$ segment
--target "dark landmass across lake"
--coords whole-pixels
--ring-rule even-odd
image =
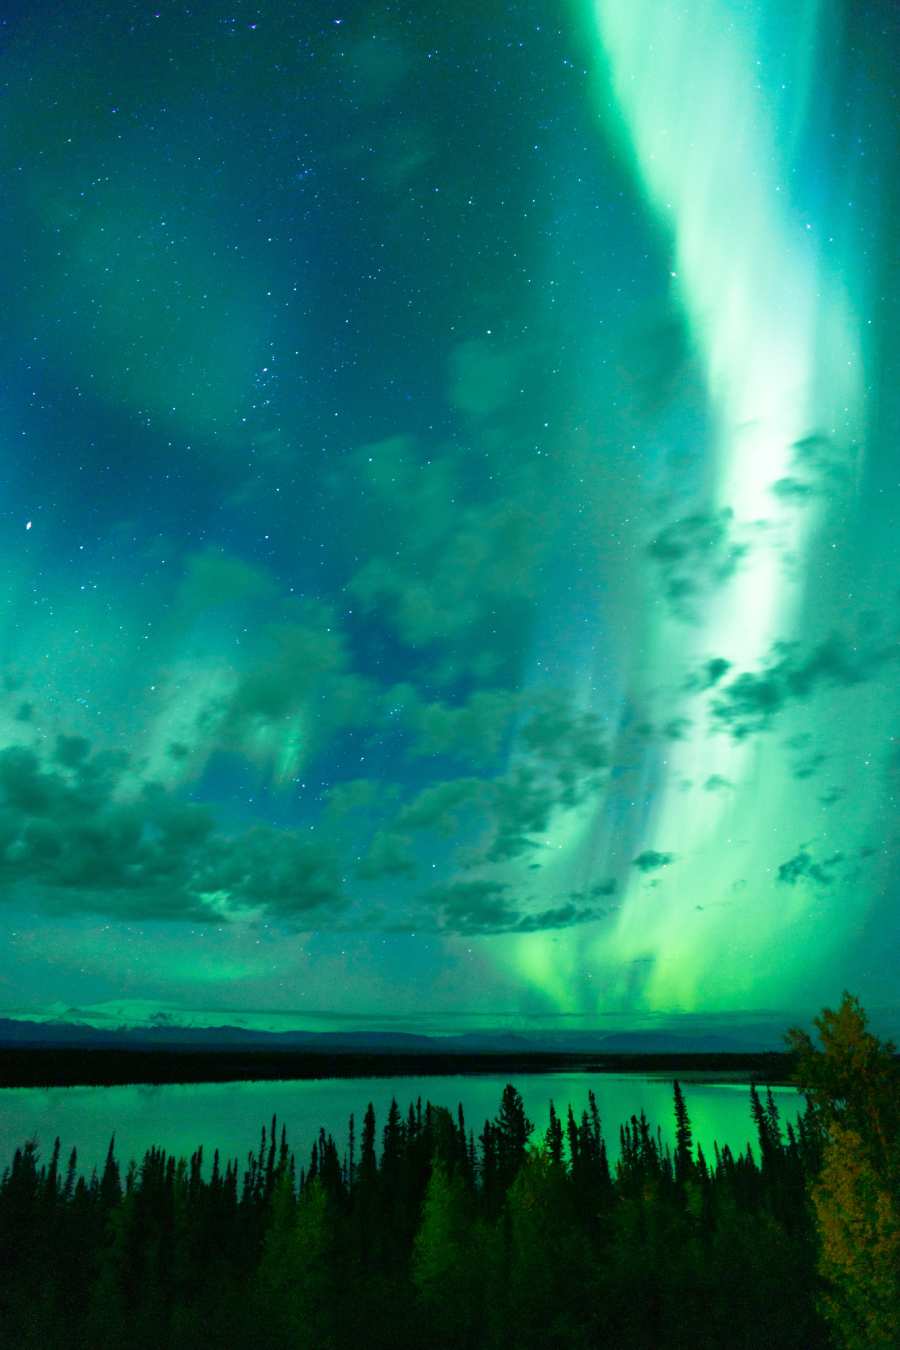
[[[783,1049],[783,1029],[771,1032],[749,1029],[742,1035],[725,1035],[703,1029],[687,1034],[663,1030],[600,1031],[594,1030],[533,1030],[525,1032],[486,1028],[442,1035],[379,1029],[324,1031],[300,1030],[271,1031],[226,1024],[208,1026],[177,1023],[167,1016],[143,1025],[95,1026],[82,1020],[39,1021],[0,1017],[0,1048],[25,1046],[120,1049],[262,1050],[324,1053],[392,1053],[438,1055],[498,1053],[607,1054],[756,1053]]]
[[[28,1047],[0,1048],[0,1087],[30,1087],[181,1083],[338,1078],[449,1076],[486,1074],[514,1076],[559,1072],[648,1073],[678,1076],[700,1073],[706,1077],[777,1084],[791,1081],[792,1056],[778,1053],[623,1053],[609,1054],[484,1052],[468,1054],[414,1053],[377,1051],[315,1051],[158,1048]]]

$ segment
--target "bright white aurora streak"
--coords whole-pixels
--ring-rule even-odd
[[[653,807],[638,825],[639,851],[668,861],[643,869],[619,863],[621,909],[612,928],[586,941],[570,933],[549,951],[543,938],[520,940],[518,966],[558,1004],[574,1007],[575,972],[587,962],[602,973],[600,1007],[637,998],[651,1008],[708,1006],[740,997],[765,1002],[786,979],[803,984],[808,922],[817,921],[816,958],[834,951],[847,931],[849,906],[823,917],[822,889],[779,884],[779,868],[801,845],[828,850],[828,824],[820,802],[789,768],[786,745],[807,733],[801,711],[786,710],[775,737],[713,734],[696,690],[685,689],[685,677],[713,659],[727,660],[733,673],[759,669],[777,642],[811,636],[819,600],[811,561],[834,521],[852,508],[864,422],[860,318],[848,292],[848,277],[862,290],[833,209],[811,220],[796,198],[806,137],[815,136],[815,79],[837,34],[837,10],[818,0],[787,7],[779,0],[736,5],[728,0],[594,0],[592,19],[604,71],[603,114],[609,134],[627,144],[642,196],[671,241],[673,284],[705,385],[710,429],[703,489],[681,500],[679,519],[702,519],[725,534],[733,553],[690,624],[653,608],[628,699],[651,714],[665,699],[665,717],[682,725],[654,769]],[[612,844],[611,799],[599,813],[585,811],[549,840],[560,881],[575,852],[596,858],[597,835]],[[843,460],[842,487],[798,502],[798,444],[825,444]],[[859,731],[874,724],[874,710],[863,696],[855,709]],[[863,830],[867,803],[853,804]]]

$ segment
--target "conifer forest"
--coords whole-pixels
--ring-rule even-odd
[[[642,1114],[618,1125],[619,1153],[611,1167],[599,1101],[592,1091],[582,1119],[550,1112],[550,1126],[537,1142],[517,1088],[507,1084],[494,1119],[479,1124],[432,1102],[393,1103],[384,1122],[369,1108],[351,1119],[341,1142],[321,1130],[307,1158],[295,1156],[284,1124],[273,1118],[245,1161],[205,1157],[201,1147],[187,1160],[153,1148],[123,1171],[112,1137],[103,1171],[81,1176],[76,1151],[41,1156],[33,1140],[18,1149],[0,1184],[0,1328],[3,1345],[29,1350],[196,1350],[209,1346],[337,1350],[344,1347],[635,1347],[749,1347],[891,1349],[898,1335],[898,1069],[893,1047],[871,1035],[858,1002],[846,994],[840,1008],[819,1017],[820,1047],[803,1031],[790,1032],[796,1079],[807,1101],[795,1124],[782,1120],[771,1090],[748,1089],[754,1139],[743,1154],[716,1146],[710,1158],[693,1142],[689,1099],[673,1082],[674,1150]]]

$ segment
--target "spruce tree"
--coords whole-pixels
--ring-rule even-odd
[[[505,1190],[515,1177],[525,1158],[526,1146],[534,1126],[525,1113],[523,1100],[517,1089],[511,1084],[507,1084],[503,1091],[500,1108],[494,1123],[498,1172],[501,1187]]]
[[[683,1182],[693,1173],[692,1131],[686,1104],[679,1082],[676,1079],[673,1083],[674,1105],[676,1128],[675,1175],[679,1183]]]
[[[556,1113],[554,1104],[551,1099],[549,1111],[549,1123],[546,1135],[546,1144],[552,1163],[558,1167],[562,1167],[563,1157],[563,1137],[562,1126]]]
[[[433,1166],[424,1197],[421,1222],[414,1243],[411,1272],[429,1341],[451,1346],[465,1344],[473,1326],[477,1324],[479,1312],[476,1301],[476,1273],[473,1261],[468,1197],[461,1176],[450,1172],[444,1160],[437,1160]]]
[[[375,1143],[376,1133],[376,1119],[373,1105],[370,1101],[367,1107],[364,1118],[361,1140],[361,1151],[359,1169],[359,1183],[364,1186],[372,1183],[376,1174],[377,1166]]]

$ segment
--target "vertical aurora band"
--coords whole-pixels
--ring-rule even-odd
[[[630,830],[638,851],[674,859],[652,877],[619,859],[621,910],[602,937],[522,938],[515,953],[520,969],[559,1006],[571,1008],[586,997],[578,972],[587,962],[598,971],[599,1009],[637,999],[649,1010],[763,1004],[789,987],[802,991],[841,949],[861,903],[834,886],[785,885],[779,867],[800,848],[833,849],[830,818],[817,792],[795,770],[785,747],[810,736],[808,709],[786,709],[775,735],[739,739],[712,730],[685,678],[712,659],[725,659],[736,673],[760,668],[777,642],[814,641],[840,613],[841,595],[821,559],[848,544],[839,524],[853,517],[866,429],[862,334],[867,281],[850,212],[854,185],[831,197],[812,181],[807,156],[826,179],[843,169],[830,161],[819,85],[828,78],[840,36],[840,9],[824,0],[789,6],[764,0],[738,5],[722,0],[593,0],[589,21],[596,45],[606,134],[627,148],[640,194],[671,244],[671,284],[704,382],[708,418],[703,486],[674,513],[724,521],[740,562],[705,598],[701,613],[688,624],[647,601],[627,703],[652,715],[665,700],[665,717],[684,728],[644,772],[653,779],[652,808],[632,811]],[[565,823],[565,838],[549,839],[558,879],[573,880],[571,863],[615,849],[610,799]],[[802,505],[775,485],[795,483],[798,447],[812,437],[827,443],[842,460],[841,480]],[[854,705],[854,729],[831,726],[845,761],[878,738],[878,697],[862,692]],[[842,821],[856,855],[877,812],[877,786],[861,783]],[[829,718],[827,696],[816,715]]]

